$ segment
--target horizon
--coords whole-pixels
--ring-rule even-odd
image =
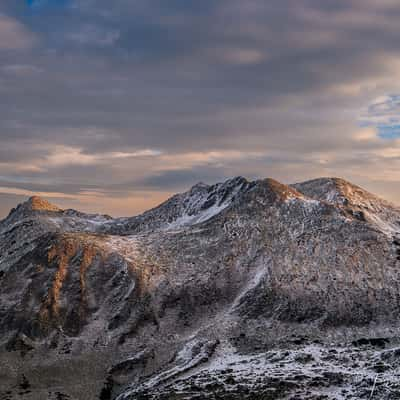
[[[345,0],[323,2],[316,0],[287,0],[267,3],[261,0],[186,1],[139,0],[132,3],[120,0],[110,3],[103,0],[4,0],[0,6],[0,86],[3,102],[0,112],[0,217],[35,193],[65,208],[117,216],[137,215],[201,181],[212,184],[240,174],[252,180],[268,176],[284,183],[298,182],[325,176],[339,176],[395,204],[400,204],[400,63],[400,5],[399,1]]]
[[[221,184],[227,181],[223,181],[208,183],[200,181],[191,186],[186,188],[186,190],[174,193],[165,198],[161,199],[161,201],[146,208],[134,214],[128,215],[113,215],[106,213],[97,213],[98,214],[111,216],[112,218],[131,217],[138,216],[145,212],[158,207],[175,195],[189,191],[195,186],[200,185],[213,186],[217,184]],[[0,214],[0,221],[8,216],[11,211],[19,205],[29,201],[32,199],[36,198],[47,201],[52,205],[60,208],[61,212],[72,208],[70,207],[60,207],[59,201],[60,197],[46,197],[41,194],[31,193],[28,195],[21,195],[22,200],[13,206],[3,215]],[[354,182],[351,182],[341,177],[320,177],[309,179],[303,181],[289,182],[288,183],[280,182],[290,186],[309,182],[320,179],[333,180],[338,179],[357,186]],[[249,182],[266,179],[276,180],[274,178],[268,177],[253,179],[249,179],[248,177],[238,176],[227,178],[227,180],[232,180],[238,178],[243,178]],[[93,210],[87,209],[74,209],[77,211],[85,212],[89,214],[96,214]],[[371,192],[367,188],[361,187],[361,188],[372,194],[377,196],[386,201],[390,201],[376,193]],[[398,204],[392,202],[395,207]]]

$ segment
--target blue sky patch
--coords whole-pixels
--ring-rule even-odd
[[[29,7],[36,7],[55,6],[62,6],[68,3],[69,0],[26,0]]]
[[[400,138],[400,125],[382,125],[377,127],[378,132],[378,136],[383,139],[387,139],[389,140],[393,139]]]
[[[400,95],[396,94],[391,94],[380,97],[369,105],[365,114],[361,118],[359,122],[360,127],[372,127],[376,129],[378,137],[382,139],[391,140],[400,138]]]

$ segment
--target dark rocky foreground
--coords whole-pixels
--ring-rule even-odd
[[[198,184],[189,191],[175,196],[156,208],[136,217],[115,219],[105,216],[84,214],[74,210],[61,210],[42,199],[35,197],[17,207],[0,224],[0,399],[119,399],[400,399],[400,320],[400,209],[343,180],[325,178],[289,186],[270,179],[251,182],[239,177],[213,186]]]

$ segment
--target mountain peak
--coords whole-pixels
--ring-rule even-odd
[[[282,183],[274,179],[270,178],[266,178],[261,181],[264,185],[268,186],[269,190],[271,190],[279,199],[284,200],[290,199],[293,198],[304,198],[303,194],[293,187]]]
[[[23,204],[28,210],[33,211],[53,211],[57,212],[62,210],[60,208],[50,203],[50,202],[43,198],[35,195],[31,197]]]
[[[295,184],[292,187],[309,197],[325,201],[332,204],[343,205],[358,205],[367,203],[384,201],[373,194],[350,182],[342,178],[332,177],[323,177]]]
[[[208,185],[203,182],[198,182],[198,183],[192,186],[191,188],[192,192],[194,190],[201,189],[205,189],[209,188],[209,185]]]

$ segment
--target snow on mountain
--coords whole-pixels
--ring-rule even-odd
[[[136,217],[120,219],[106,227],[110,232],[127,233],[141,232],[146,230],[165,229],[174,229],[203,222],[208,220],[221,212],[234,202],[236,197],[250,188],[253,184],[241,177],[236,177],[225,182],[216,184],[211,186],[201,183],[194,186],[187,192],[180,194],[174,196],[159,206]]]
[[[12,400],[25,396],[27,400],[55,398],[86,400],[143,399],[243,399],[368,399],[377,373],[383,382],[375,386],[377,398],[387,400],[400,396],[398,355],[400,316],[400,212],[398,208],[350,183],[336,178],[324,178],[288,186],[271,179],[252,181],[238,177],[213,185],[199,184],[141,215],[129,218],[116,218],[61,209],[39,198],[31,199],[16,208],[0,224],[0,366],[0,398]]]
[[[352,215],[361,220],[367,220],[381,230],[385,232],[389,235],[396,235],[400,230],[400,221],[399,216],[400,212],[400,208],[382,199],[351,183],[339,178],[321,178],[309,181],[292,185],[297,190],[309,197],[341,207],[351,213]]]

